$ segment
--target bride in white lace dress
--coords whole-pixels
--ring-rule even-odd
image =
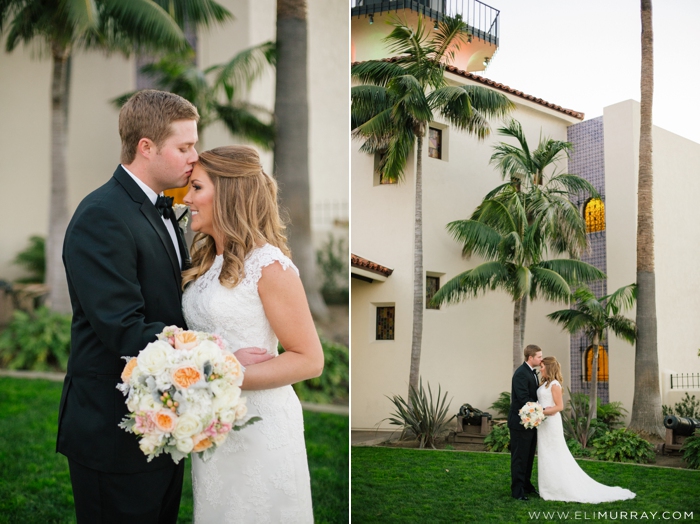
[[[191,175],[189,192],[184,200],[192,211],[192,229],[199,232],[193,243],[192,268],[183,273],[183,311],[189,329],[219,333],[246,368],[243,387],[249,414],[263,419],[231,435],[207,463],[194,456],[192,463],[195,522],[200,524],[239,523],[311,523],[313,519],[309,474],[305,449],[302,408],[290,384],[319,375],[323,367],[323,353],[313,323],[297,269],[289,258],[277,205],[275,180],[263,172],[256,150],[243,146],[227,146],[202,153]],[[281,356],[277,351],[278,337],[286,351]]]
[[[542,384],[537,391],[538,402],[545,408],[544,412],[547,417],[537,430],[538,484],[540,497],[545,500],[550,500],[587,503],[597,503],[631,499],[635,497],[635,493],[620,487],[609,487],[595,481],[582,470],[569,451],[564,437],[562,421],[560,413],[563,409],[561,368],[555,357],[545,357],[540,364],[540,372],[543,378]]]

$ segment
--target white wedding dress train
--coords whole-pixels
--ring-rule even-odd
[[[568,449],[564,436],[562,420],[559,412],[552,416],[548,416],[543,423],[538,426],[537,430],[538,486],[540,497],[545,500],[590,503],[597,503],[631,499],[635,497],[635,493],[623,488],[606,486],[597,482],[588,476],[580,467]],[[551,384],[557,384],[561,387],[560,383],[554,379],[547,388],[543,385],[538,388],[537,393],[538,401],[544,408],[555,405],[551,389]]]
[[[192,461],[194,504],[194,522],[199,524],[246,523],[313,523],[313,516],[310,483],[305,445],[302,408],[292,386],[258,391],[244,391],[250,416],[259,416],[263,419],[237,432],[231,432],[225,442],[206,463],[194,455]],[[218,280],[224,258],[218,255],[210,270],[186,289],[183,298],[183,311],[189,329],[221,334],[231,352],[246,347],[260,347],[277,356],[277,339],[266,317],[257,289],[263,267],[279,261],[283,268],[298,271],[291,261],[276,247],[267,244],[253,250],[245,260],[245,277],[235,288],[225,288]]]

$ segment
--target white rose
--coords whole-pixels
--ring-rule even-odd
[[[238,387],[230,387],[225,389],[220,396],[215,396],[212,402],[212,406],[215,412],[219,412],[226,409],[231,408],[239,401],[241,393],[241,389]]]
[[[189,413],[186,413],[179,417],[177,426],[176,427],[172,434],[177,440],[183,439],[199,433],[203,430],[200,420],[195,416]]]
[[[241,419],[246,416],[247,412],[247,408],[246,403],[242,402],[237,405],[235,409],[236,417],[237,419]]]
[[[156,375],[162,372],[167,364],[168,360],[168,355],[172,350],[171,346],[167,343],[162,341],[157,341],[148,344],[144,350],[142,350],[138,357],[138,367],[145,373],[151,375]]]
[[[199,343],[199,345],[192,350],[195,363],[201,368],[208,361],[213,362],[222,357],[222,352],[218,345],[214,342],[209,340],[204,340]]]
[[[236,419],[236,413],[235,409],[227,409],[220,413],[219,418],[223,423],[228,424],[233,424],[233,423]]]
[[[142,438],[139,443],[139,446],[142,452],[149,455],[155,452],[158,447],[160,443],[159,435],[147,435]]]
[[[176,447],[180,452],[185,453],[190,453],[194,447],[194,443],[192,438],[187,437],[178,439],[176,441]]]
[[[215,397],[221,397],[225,395],[227,391],[232,387],[226,380],[218,379],[213,381],[209,384],[211,391]]]
[[[213,437],[212,436],[212,441],[218,446],[222,444],[225,440],[227,436],[227,433],[223,434],[219,434]]]

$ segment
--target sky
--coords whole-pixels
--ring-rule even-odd
[[[500,37],[499,48],[488,68],[480,75],[558,105],[584,113],[586,119],[602,116],[604,107],[630,99],[640,101],[641,21],[639,0],[483,0],[487,4],[500,10]],[[700,0],[653,0],[654,60],[654,79],[653,124],[700,144],[700,28]]]

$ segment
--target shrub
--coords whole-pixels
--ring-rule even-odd
[[[507,418],[510,409],[511,399],[510,392],[501,392],[498,398],[489,408],[495,410],[499,414]]]
[[[615,402],[611,402],[607,404],[597,404],[597,418],[611,429],[615,429],[615,426],[621,425],[624,414],[629,412],[622,406],[622,402],[617,401]]]
[[[588,448],[583,448],[577,440],[573,439],[566,440],[567,446],[569,450],[573,456],[582,457],[591,457],[591,452]]]
[[[602,460],[618,462],[648,463],[655,461],[655,453],[652,445],[635,433],[623,428],[610,431],[593,442],[595,450],[595,458]]]
[[[409,394],[409,403],[400,396],[387,397],[394,405],[397,411],[387,418],[391,424],[403,427],[401,438],[414,437],[419,440],[419,448],[424,448],[428,445],[434,449],[437,439],[446,432],[448,422],[455,418],[454,414],[447,419],[450,403],[446,403],[447,392],[442,396],[440,386],[437,395],[437,403],[434,402],[432,391],[428,383],[427,391],[422,387],[422,377],[417,390],[411,386]]]
[[[685,440],[681,450],[684,460],[691,469],[700,469],[700,432],[696,432],[694,435],[689,437]]]
[[[320,376],[296,383],[293,386],[298,396],[301,401],[325,404],[347,404],[349,394],[349,351],[347,347],[341,344],[332,342],[321,338],[325,361],[323,371]],[[285,352],[282,347],[278,345],[279,353]]]
[[[581,447],[584,449],[595,431],[595,427],[589,424],[587,419],[589,402],[588,395],[581,393],[571,393],[569,389],[569,397],[570,395],[569,405],[570,409],[568,414],[565,410],[561,412],[565,438],[568,440],[573,439],[580,443]]]
[[[695,395],[691,397],[686,391],[684,398],[679,402],[675,404],[673,408],[663,405],[662,408],[663,416],[672,415],[683,417],[700,418],[700,401],[696,400]]]
[[[70,336],[71,319],[70,315],[63,315],[52,311],[46,307],[40,307],[31,314],[18,310],[14,311],[13,318],[4,331],[0,335],[0,366],[10,369],[37,370],[37,371],[58,370],[65,371],[70,350]]]
[[[328,241],[316,252],[318,268],[322,276],[321,292],[327,304],[347,304],[349,300],[348,275],[348,268],[347,264],[348,256],[348,252],[343,238],[336,240],[334,236],[329,234]]]
[[[40,236],[31,236],[29,239],[29,246],[17,254],[14,260],[15,264],[21,266],[29,272],[30,276],[16,280],[17,282],[24,283],[43,283],[45,279],[45,271],[46,267],[45,260],[45,239]]]
[[[502,424],[500,425],[494,425],[490,433],[485,437],[484,442],[486,449],[493,452],[510,451],[510,432],[506,424]]]

